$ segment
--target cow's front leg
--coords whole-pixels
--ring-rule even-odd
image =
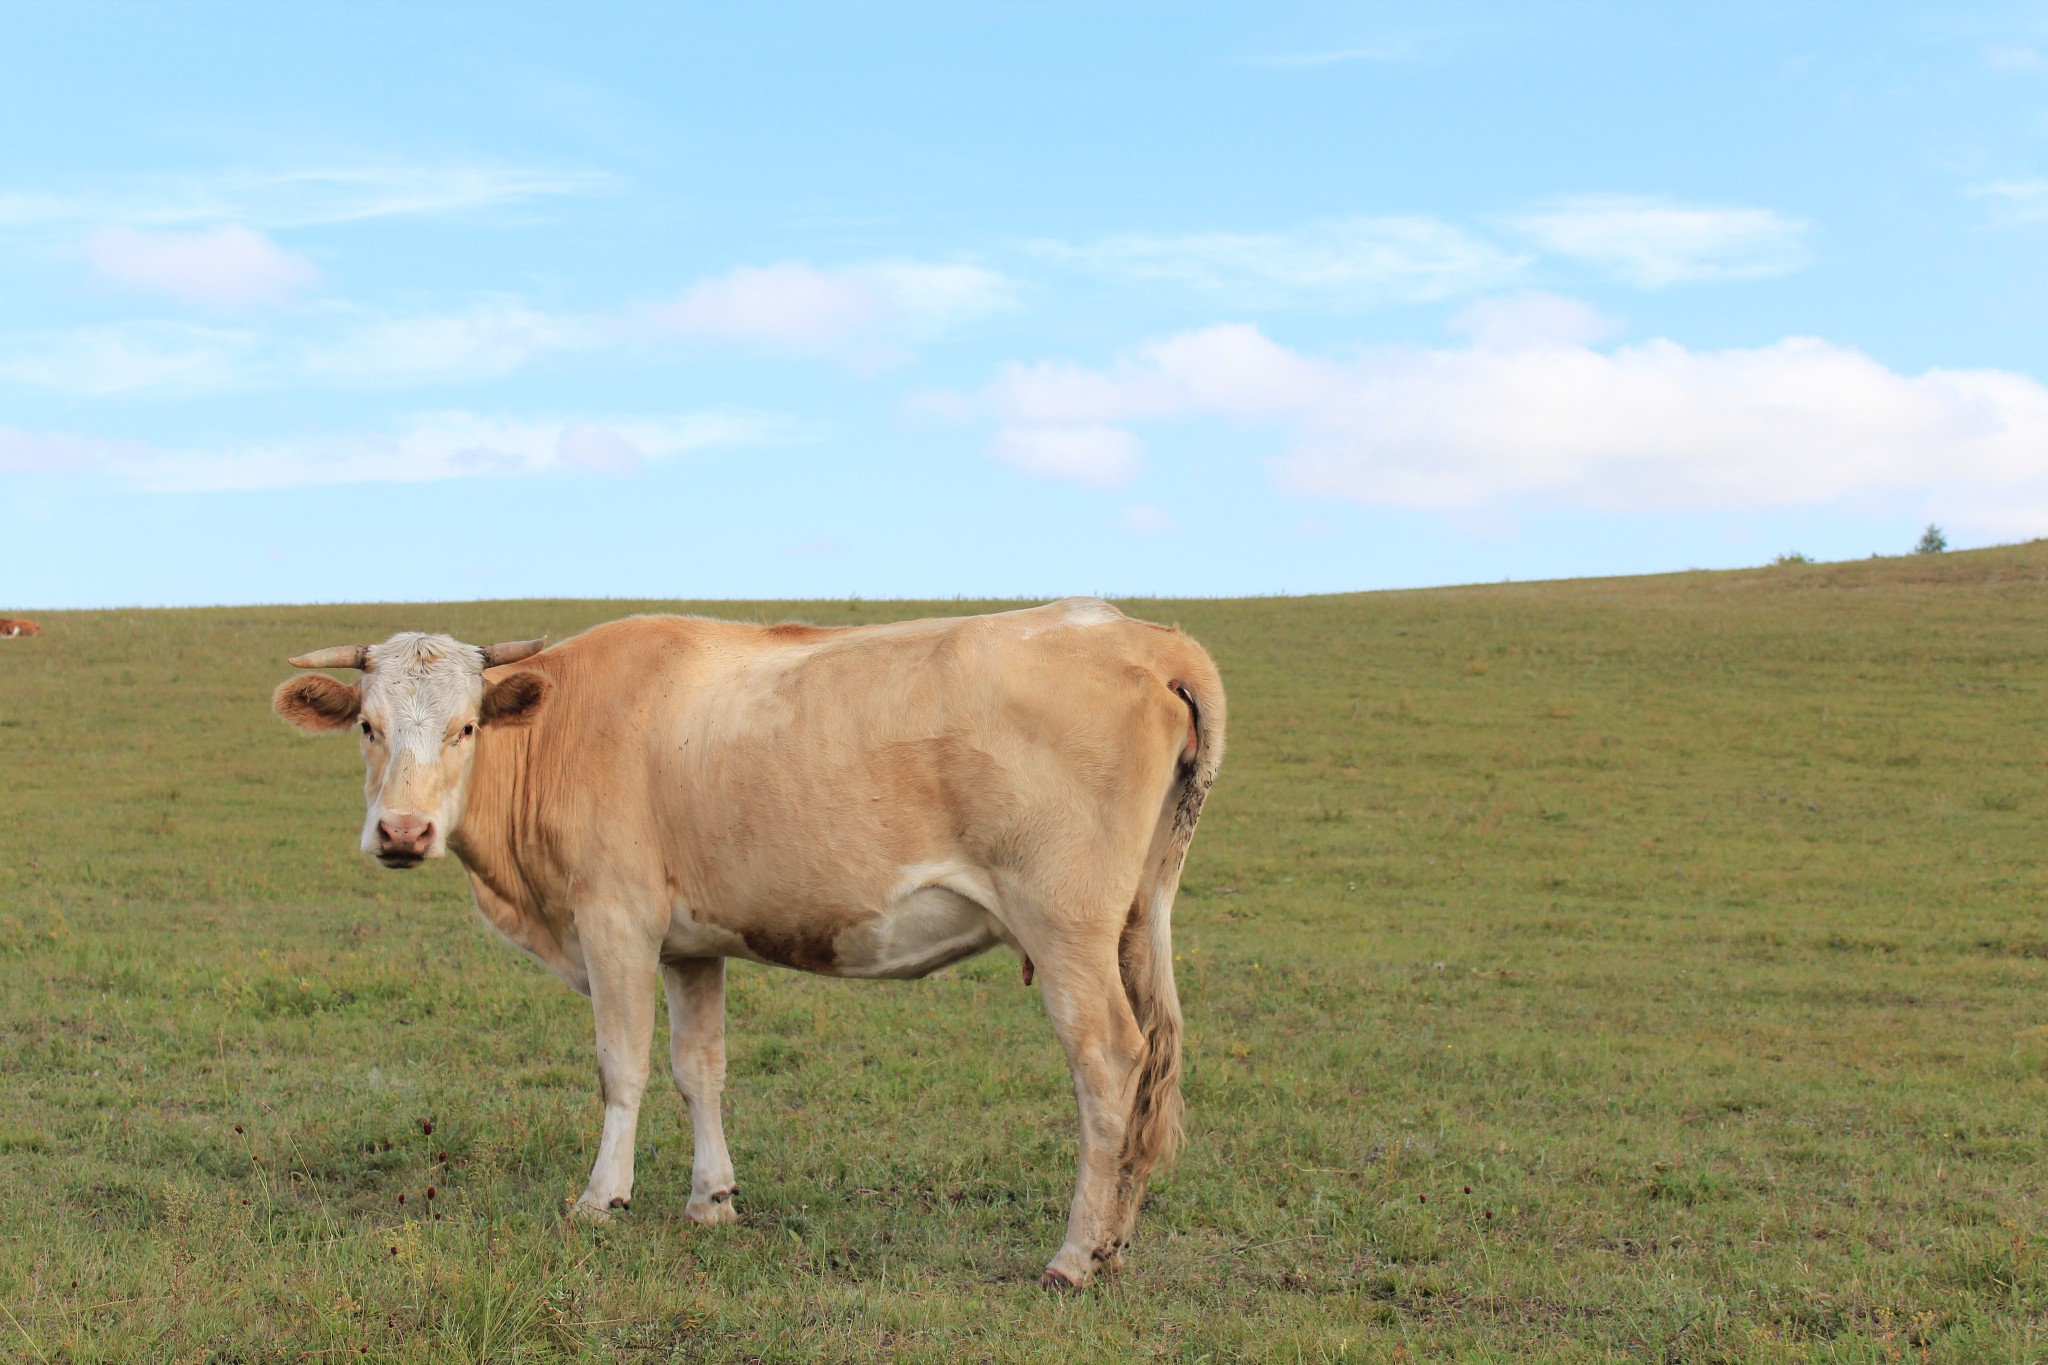
[[[662,968],[670,1015],[672,1075],[689,1111],[694,1143],[692,1189],[685,1216],[707,1226],[737,1221],[733,1200],[738,1190],[722,1127],[721,1097],[725,1074],[725,960],[721,958],[694,958],[665,961]]]
[[[574,1207],[575,1216],[591,1222],[609,1222],[611,1210],[629,1208],[634,1176],[634,1149],[639,1108],[648,1078],[658,956],[657,945],[623,914],[611,923],[593,920],[582,936],[594,1013],[600,1086],[604,1109],[603,1135],[587,1188]]]

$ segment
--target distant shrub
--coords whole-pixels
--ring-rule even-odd
[[[1945,535],[1937,524],[1929,523],[1914,547],[1914,554],[1935,554],[1944,552],[1948,548]]]
[[[1806,554],[1796,551],[1790,551],[1777,556],[1772,560],[1773,565],[1809,564],[1817,562]]]

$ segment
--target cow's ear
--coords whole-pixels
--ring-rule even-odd
[[[513,673],[487,686],[482,699],[479,716],[482,723],[491,726],[513,727],[529,724],[536,718],[552,687],[551,680],[540,674],[528,671]]]
[[[322,733],[346,727],[358,719],[361,708],[360,686],[344,684],[324,674],[315,673],[298,676],[285,681],[273,692],[273,710],[285,721],[308,733]]]

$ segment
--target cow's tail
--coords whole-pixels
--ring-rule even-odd
[[[1122,981],[1143,1038],[1135,1095],[1126,1128],[1119,1181],[1123,1219],[1122,1236],[1127,1237],[1153,1169],[1172,1160],[1181,1140],[1182,1019],[1175,982],[1171,913],[1186,855],[1205,799],[1220,768],[1224,744],[1225,703],[1219,675],[1205,653],[1188,640],[1185,653],[1168,685],[1188,708],[1188,736],[1177,761],[1174,781],[1150,855],[1151,862],[1123,933],[1119,956]]]

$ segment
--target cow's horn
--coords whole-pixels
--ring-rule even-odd
[[[368,667],[368,645],[357,644],[319,649],[288,659],[291,665],[298,668],[348,668],[363,670]]]
[[[483,647],[482,654],[485,667],[492,667],[519,662],[540,651],[547,646],[547,636],[531,640],[499,643]]]

